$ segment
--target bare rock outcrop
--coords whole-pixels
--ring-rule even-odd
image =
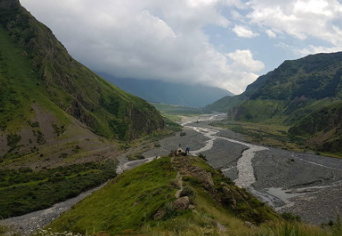
[[[187,196],[180,198],[175,201],[174,202],[173,204],[176,209],[179,210],[185,210],[189,208],[190,202],[189,197]]]

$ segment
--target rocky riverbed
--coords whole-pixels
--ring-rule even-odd
[[[159,141],[159,147],[142,154],[148,159],[128,162],[124,156],[118,159],[120,163],[116,172],[120,173],[125,170],[133,168],[146,162],[167,154],[180,146],[184,148],[190,146],[192,155],[205,154],[209,164],[220,170],[228,177],[235,181],[238,186],[245,187],[257,197],[271,206],[280,213],[289,212],[301,216],[304,222],[318,224],[334,220],[337,212],[342,212],[342,202],[340,198],[342,191],[342,160],[338,159],[320,156],[310,153],[300,153],[250,144],[245,142],[245,137],[232,131],[210,126],[211,122],[225,118],[224,114],[220,115],[206,115],[183,119],[184,128],[182,134],[178,133]],[[45,226],[79,201],[97,189],[93,189],[75,198],[58,204],[51,208],[21,216],[0,221],[0,225],[11,225],[15,231],[28,235],[34,230]]]

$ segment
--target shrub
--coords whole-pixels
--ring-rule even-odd
[[[181,192],[180,195],[180,197],[188,196],[189,197],[195,197],[196,195],[196,194],[193,189],[187,186],[185,186]]]
[[[9,134],[11,135],[7,135],[7,145],[13,148],[17,146],[17,143],[21,140],[21,136],[20,136],[16,134]]]
[[[30,121],[28,122],[29,124],[32,128],[36,128],[40,127],[39,122],[38,121],[32,122]]]
[[[206,161],[207,161],[206,157],[207,156],[201,153],[197,156],[200,158]]]
[[[287,212],[283,213],[282,212],[281,216],[285,221],[290,222],[301,222],[301,217],[299,216],[297,216]]]
[[[68,157],[68,153],[63,153],[59,155],[59,158],[67,158]]]

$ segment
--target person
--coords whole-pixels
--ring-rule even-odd
[[[190,153],[190,147],[188,147],[188,156]]]
[[[188,155],[188,150],[189,152],[188,147],[186,147],[185,154],[187,157]]]

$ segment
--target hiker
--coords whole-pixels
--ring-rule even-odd
[[[188,146],[185,151],[185,155],[187,156],[188,154],[188,150],[189,152],[188,148]]]
[[[188,147],[188,155],[190,155],[190,147]]]

